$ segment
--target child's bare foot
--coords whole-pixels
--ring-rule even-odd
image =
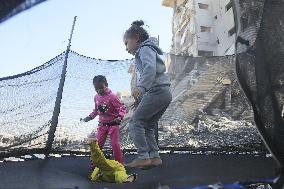
[[[84,143],[89,145],[90,144],[97,141],[97,140],[98,139],[89,137],[84,139]]]

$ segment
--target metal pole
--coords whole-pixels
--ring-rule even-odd
[[[155,139],[158,146],[159,144],[159,142],[158,137],[159,139],[158,130],[158,122],[155,126],[154,131]],[[160,44],[160,39],[158,34],[157,38],[158,42],[158,47]]]
[[[48,136],[48,139],[46,143],[46,156],[50,153],[54,139],[57,125],[58,123],[58,119],[60,112],[61,102],[64,85],[66,76],[67,64],[68,55],[70,51],[72,37],[74,29],[77,16],[74,17],[74,18],[70,36],[69,41],[65,55],[65,58],[60,81],[55,104],[52,118]]]

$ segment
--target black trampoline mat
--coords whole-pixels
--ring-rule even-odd
[[[39,159],[22,162],[8,162],[0,163],[0,189],[73,189],[77,187],[79,189],[126,189],[130,188],[137,189],[147,189],[158,188],[159,184],[163,185],[167,185],[171,188],[186,186],[191,186],[216,183],[216,182],[229,183],[237,181],[244,181],[254,179],[273,178],[276,164],[272,158],[267,158],[262,156],[242,155],[200,155],[178,154],[162,154],[161,156],[164,162],[163,166],[147,170],[142,170],[134,169],[128,170],[129,174],[133,172],[138,173],[138,180],[133,183],[122,184],[106,183],[95,183],[88,180],[88,175],[90,171],[89,161],[89,157],[73,157],[75,156],[57,158],[53,157],[43,160]],[[136,156],[127,154],[124,161],[129,162]]]

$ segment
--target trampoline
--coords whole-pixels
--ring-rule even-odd
[[[102,189],[107,188],[112,189],[125,189],[129,188],[142,189],[156,189],[160,186],[166,185],[173,189],[179,187],[184,187],[216,183],[220,182],[225,183],[233,183],[237,181],[244,181],[262,179],[264,178],[269,179],[274,178],[276,165],[275,161],[270,157],[250,155],[203,155],[181,154],[162,154],[162,158],[164,162],[163,166],[148,170],[130,169],[126,169],[130,173],[138,173],[138,178],[134,183],[117,184],[100,182],[96,183],[89,181],[87,177],[90,172],[90,165],[89,157],[76,157],[72,156],[56,158],[52,157],[42,160],[43,159],[28,160],[24,162],[10,162],[0,163],[0,169],[1,177],[0,188],[11,189],[15,188],[38,189],[69,189],[73,188],[84,189]],[[124,159],[128,162],[134,158],[134,155],[126,155]]]

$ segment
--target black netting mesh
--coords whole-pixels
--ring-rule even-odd
[[[160,147],[173,150],[199,150],[224,152],[235,151],[253,151],[259,149],[261,141],[257,134],[257,131],[249,117],[251,111],[247,106],[247,102],[244,96],[240,96],[240,89],[236,81],[233,70],[234,64],[234,56],[205,58],[179,57],[172,55],[173,60],[169,72],[172,82],[173,101],[161,120],[158,133]],[[26,153],[31,153],[40,148],[44,154],[48,136],[64,60],[65,52],[37,69],[20,75],[1,79],[0,84],[1,100],[0,122],[1,128],[1,151],[3,155],[8,152],[15,153],[26,148]],[[83,139],[89,134],[96,131],[98,119],[87,123],[82,123],[78,120],[90,114],[94,106],[93,100],[95,93],[92,83],[94,75],[101,74],[106,76],[111,90],[115,93],[119,92],[122,100],[129,111],[121,127],[121,143],[122,149],[130,150],[134,148],[128,129],[127,123],[132,113],[128,106],[133,102],[131,95],[131,82],[133,75],[130,68],[134,60],[107,61],[86,57],[70,51],[67,62],[67,72],[64,85],[59,117],[51,152],[88,151],[88,147],[82,144]],[[106,148],[110,146],[107,142]]]
[[[284,101],[283,95],[284,89],[284,16],[283,12],[284,8],[284,2],[280,0],[263,0],[255,1],[245,0],[235,1],[236,7],[236,17],[239,22],[239,29],[238,34],[239,36],[237,46],[237,72],[239,80],[252,105],[256,124],[267,146],[281,165],[283,166],[284,160],[284,139],[283,107]]]
[[[33,149],[42,149],[45,147],[45,143],[47,139],[47,133],[49,129],[58,87],[62,70],[64,55],[63,53],[45,64],[26,73],[10,77],[2,78],[0,80],[0,123],[1,127],[0,136],[0,149],[1,153],[10,152],[14,152],[18,150]]]
[[[173,101],[165,113],[160,122],[159,140],[160,146],[177,148],[199,149],[227,152],[232,150],[243,151],[261,149],[261,142],[256,129],[251,118],[253,111],[249,108],[248,103],[237,82],[234,70],[234,56],[220,57],[189,57],[172,55],[172,63],[169,72],[172,82]]]

